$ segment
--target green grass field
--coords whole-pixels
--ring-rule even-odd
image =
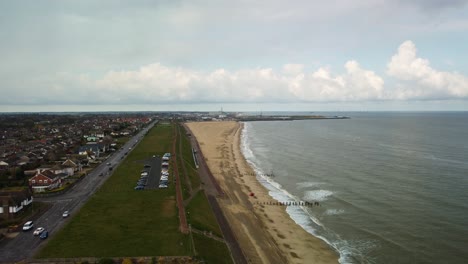
[[[204,191],[199,191],[190,202],[186,208],[188,222],[192,225],[192,227],[196,228],[202,231],[211,231],[215,235],[222,237],[222,234],[220,230],[219,226],[213,213],[211,210],[210,206],[206,197]]]
[[[186,131],[183,126],[180,126],[181,138],[180,143],[182,146],[182,157],[185,163],[186,169],[187,169],[187,173],[193,189],[195,189],[199,187],[201,182],[196,169],[192,154],[192,149],[189,138],[186,133]]]
[[[161,156],[166,152],[172,152],[174,125],[159,125],[152,129],[132,152],[126,157],[108,180],[82,208],[49,242],[35,257],[42,258],[94,257],[104,258],[109,257],[164,256],[194,256],[190,235],[182,235],[179,230],[178,210],[176,206],[175,189],[174,184],[170,184],[168,189],[137,191],[133,189],[139,177],[145,160],[155,155]],[[192,227],[205,231],[210,231],[215,235],[222,237],[221,232],[203,191],[199,191],[186,208],[190,213],[187,217]],[[224,243],[193,233],[193,239],[197,253],[197,257],[211,263],[232,263],[230,254],[227,247]],[[192,168],[193,163],[190,144],[183,128],[181,127],[182,141],[177,143],[183,145],[183,159],[186,165],[187,169],[191,171],[190,179],[192,184],[201,184],[197,172]],[[175,164],[175,160],[171,159],[171,175]],[[179,163],[179,174],[182,171]]]
[[[197,258],[204,261],[204,263],[210,264],[214,263],[215,264],[229,264],[233,263],[230,253],[228,249],[224,243],[211,239],[199,234],[193,233],[193,238],[195,246],[196,244],[196,249],[198,256]]]
[[[175,197],[175,189],[172,183],[168,189],[137,191],[133,189],[143,166],[142,160],[171,151],[173,127],[165,125],[153,128],[132,152],[127,156],[109,179],[69,222],[63,229],[59,231],[39,253],[37,257],[42,258],[67,257],[108,257],[125,256],[192,255],[189,235],[181,235],[178,229],[179,223]]]

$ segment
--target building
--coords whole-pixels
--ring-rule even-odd
[[[33,177],[29,179],[29,184],[31,187],[33,192],[36,193],[54,189],[60,187],[61,183],[61,178],[50,170],[45,170],[43,171],[38,171]]]
[[[0,218],[6,220],[15,218],[16,214],[25,208],[25,207],[33,202],[32,194],[30,190],[26,188],[27,189],[20,189],[12,190],[6,189],[0,190]]]

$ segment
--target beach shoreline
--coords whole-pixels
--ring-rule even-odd
[[[269,194],[267,189],[257,180],[255,172],[242,153],[241,135],[243,127],[243,123],[229,121],[227,122],[209,122],[187,123],[192,132],[197,139],[209,168],[226,195],[217,199],[229,223],[234,231],[244,253],[249,262],[254,263],[338,263],[338,254],[327,244],[322,240],[310,234],[295,222],[286,211],[286,206],[267,205],[265,202],[274,200]]]

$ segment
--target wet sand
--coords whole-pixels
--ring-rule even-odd
[[[338,263],[338,254],[323,241],[309,234],[293,221],[286,212],[284,206],[264,205],[260,203],[274,200],[268,194],[267,189],[260,184],[256,178],[254,172],[242,155],[240,137],[243,124],[236,122],[198,122],[187,124],[198,141],[207,163],[212,173],[225,193],[223,198],[217,199],[248,261],[252,263]],[[251,192],[255,196],[250,196]]]

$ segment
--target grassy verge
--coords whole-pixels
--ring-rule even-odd
[[[182,152],[182,157],[186,165],[187,173],[190,180],[191,181],[192,189],[197,189],[200,185],[200,178],[196,170],[195,165],[192,154],[192,148],[190,142],[190,140],[184,127],[180,125],[180,130],[182,137],[181,136]]]
[[[220,242],[204,236],[202,235],[193,233],[193,239],[196,246],[196,250],[198,254],[198,258],[206,263],[211,264],[209,263],[223,264],[221,263],[229,264],[233,263],[228,249],[225,243]]]
[[[42,258],[71,257],[98,257],[174,255],[192,255],[189,236],[181,234],[178,229],[179,223],[175,197],[175,189],[172,183],[168,189],[137,191],[133,189],[143,166],[143,161],[153,155],[161,155],[166,152],[171,152],[172,140],[172,126],[157,126],[151,130],[138,146],[127,156],[109,179],[69,222],[63,229],[59,231],[39,253],[37,257]]]
[[[190,202],[186,208],[188,222],[192,225],[192,227],[196,228],[202,231],[211,231],[215,235],[222,237],[222,233],[221,232],[218,224],[209,204],[204,191],[199,191]]]
[[[115,139],[115,141],[119,147],[123,146],[131,137],[129,136],[125,136],[123,137],[119,137]]]

